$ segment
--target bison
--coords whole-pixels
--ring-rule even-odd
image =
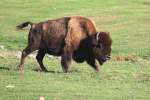
[[[96,62],[97,59],[100,65],[102,65],[106,60],[110,59],[111,51],[112,40],[110,36],[109,32],[98,32],[95,25],[93,21],[85,17],[81,16],[72,16],[70,17],[64,17],[56,19],[38,23],[26,22],[21,24],[17,26],[18,29],[22,29],[30,24],[31,26],[28,36],[28,44],[27,46],[22,52],[21,60],[19,65],[18,66],[19,69],[23,69],[23,65],[26,57],[32,52],[36,50],[38,50],[37,56],[36,57],[37,61],[39,64],[42,71],[46,71],[48,70],[44,67],[43,60],[43,59],[46,53],[51,54],[49,55],[61,56],[61,62],[62,68],[64,72],[68,72],[68,68],[72,58],[73,59],[77,62],[80,63],[84,61],[85,61],[92,67],[97,71],[99,70],[98,64]]]

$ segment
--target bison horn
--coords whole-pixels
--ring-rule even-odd
[[[98,41],[100,33],[101,32],[97,32],[96,38],[97,40]]]

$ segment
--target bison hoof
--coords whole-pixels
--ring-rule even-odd
[[[45,72],[49,72],[48,71],[47,69],[45,69],[41,71]]]
[[[99,72],[99,68],[95,68],[95,71],[98,72]]]
[[[23,65],[18,65],[17,68],[17,70],[22,71],[23,69]]]
[[[68,70],[63,69],[64,74],[65,73],[68,73]]]

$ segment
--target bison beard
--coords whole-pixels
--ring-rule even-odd
[[[18,30],[19,29],[26,27],[29,23],[31,26],[28,37],[28,44],[27,46],[22,52],[21,60],[19,65],[18,66],[19,69],[23,69],[23,65],[26,57],[32,52],[38,49],[38,53],[36,57],[42,71],[46,71],[48,70],[44,67],[43,60],[43,59],[46,53],[51,54],[49,55],[61,56],[61,62],[62,68],[64,72],[68,72],[68,68],[72,58],[77,62],[81,62],[85,61],[90,65],[96,70],[98,71],[99,70],[98,65],[97,65],[95,60],[97,59],[101,65],[102,64],[103,64],[109,56],[110,58],[111,48],[111,39],[108,33],[104,32],[97,33],[96,27],[92,21],[84,17],[80,16],[75,16],[71,17],[65,17],[53,20],[49,20],[45,22],[36,23],[26,22],[17,26]],[[100,45],[102,45],[106,48],[101,48]]]

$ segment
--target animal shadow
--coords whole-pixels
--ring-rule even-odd
[[[52,71],[47,71],[49,70],[45,71],[40,70],[42,69],[36,68],[34,69],[33,70],[33,71],[46,73],[62,73],[64,72]]]
[[[10,70],[10,68],[4,67],[0,67],[0,70]]]
[[[63,71],[59,72],[61,71],[42,71],[42,70],[38,68],[34,68],[36,69],[33,69],[33,71],[46,73],[65,73]],[[74,70],[76,69],[68,71],[68,73],[80,73],[80,71],[78,70]]]

